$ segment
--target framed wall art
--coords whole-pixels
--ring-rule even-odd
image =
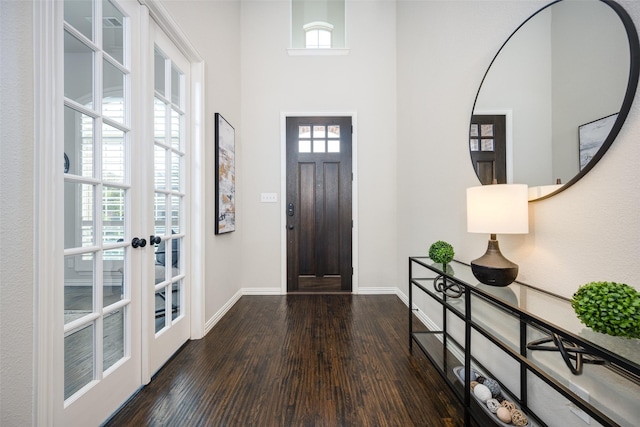
[[[602,118],[579,126],[579,153],[580,171],[584,168],[597,153],[607,137],[611,132],[611,130],[617,119],[618,113],[616,113]]]
[[[215,113],[215,120],[215,213],[216,217],[215,230],[215,234],[222,234],[235,231],[235,131],[233,127],[226,121],[220,113]]]

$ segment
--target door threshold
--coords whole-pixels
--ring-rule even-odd
[[[287,291],[287,295],[350,295],[354,293],[351,291]]]

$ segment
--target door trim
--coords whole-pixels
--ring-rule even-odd
[[[281,156],[280,202],[281,234],[281,295],[287,295],[287,241],[286,224],[287,218],[285,210],[286,188],[286,117],[351,117],[353,129],[352,136],[352,171],[353,175],[352,188],[352,216],[353,220],[352,237],[352,263],[353,267],[352,286],[351,294],[359,294],[358,243],[358,217],[358,171],[357,166],[358,162],[357,137],[357,112],[353,111],[311,112],[295,112],[281,111],[280,116],[281,140],[280,152]]]
[[[58,160],[63,151],[55,142],[63,140],[63,127],[59,125],[59,119],[65,111],[58,94],[63,92],[63,61],[59,55],[63,48],[62,31],[63,11],[61,2],[34,2],[33,35],[35,52],[34,59],[34,150],[35,189],[34,206],[34,235],[36,235],[34,289],[34,346],[33,350],[34,358],[34,425],[46,425],[49,420],[54,420],[63,410],[63,391],[54,387],[62,381],[63,373],[55,370],[52,354],[60,354],[63,350],[58,335],[63,328],[63,312],[55,308],[62,306],[63,293],[60,287],[49,286],[50,282],[61,283],[65,280],[61,264],[54,262],[60,256],[59,251],[51,252],[64,238],[62,227],[50,227],[51,223],[62,224],[64,216],[63,207],[55,196],[63,190],[63,173]]]

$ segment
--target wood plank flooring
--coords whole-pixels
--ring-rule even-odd
[[[416,347],[411,354],[408,348],[407,307],[395,295],[322,295],[290,294],[286,296],[243,296],[202,340],[188,342],[161,370],[154,379],[127,403],[106,425],[111,426],[331,426],[385,427],[390,426],[463,426],[463,408],[430,363]]]

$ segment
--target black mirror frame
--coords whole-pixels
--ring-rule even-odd
[[[598,151],[594,156],[573,178],[556,190],[548,194],[529,201],[531,202],[546,199],[555,195],[567,189],[578,181],[591,170],[594,166],[604,155],[618,135],[630,111],[635,95],[637,89],[640,72],[640,42],[636,28],[631,17],[621,5],[612,0],[598,0],[612,8],[621,20],[626,32],[628,38],[630,53],[630,69],[626,92],[616,120],[609,134]],[[502,45],[492,60],[484,74],[474,100],[471,116],[475,110],[476,103],[484,82],[492,66],[503,49],[511,39],[524,25],[541,12],[551,6],[564,0],[555,0],[538,10],[518,26]]]

